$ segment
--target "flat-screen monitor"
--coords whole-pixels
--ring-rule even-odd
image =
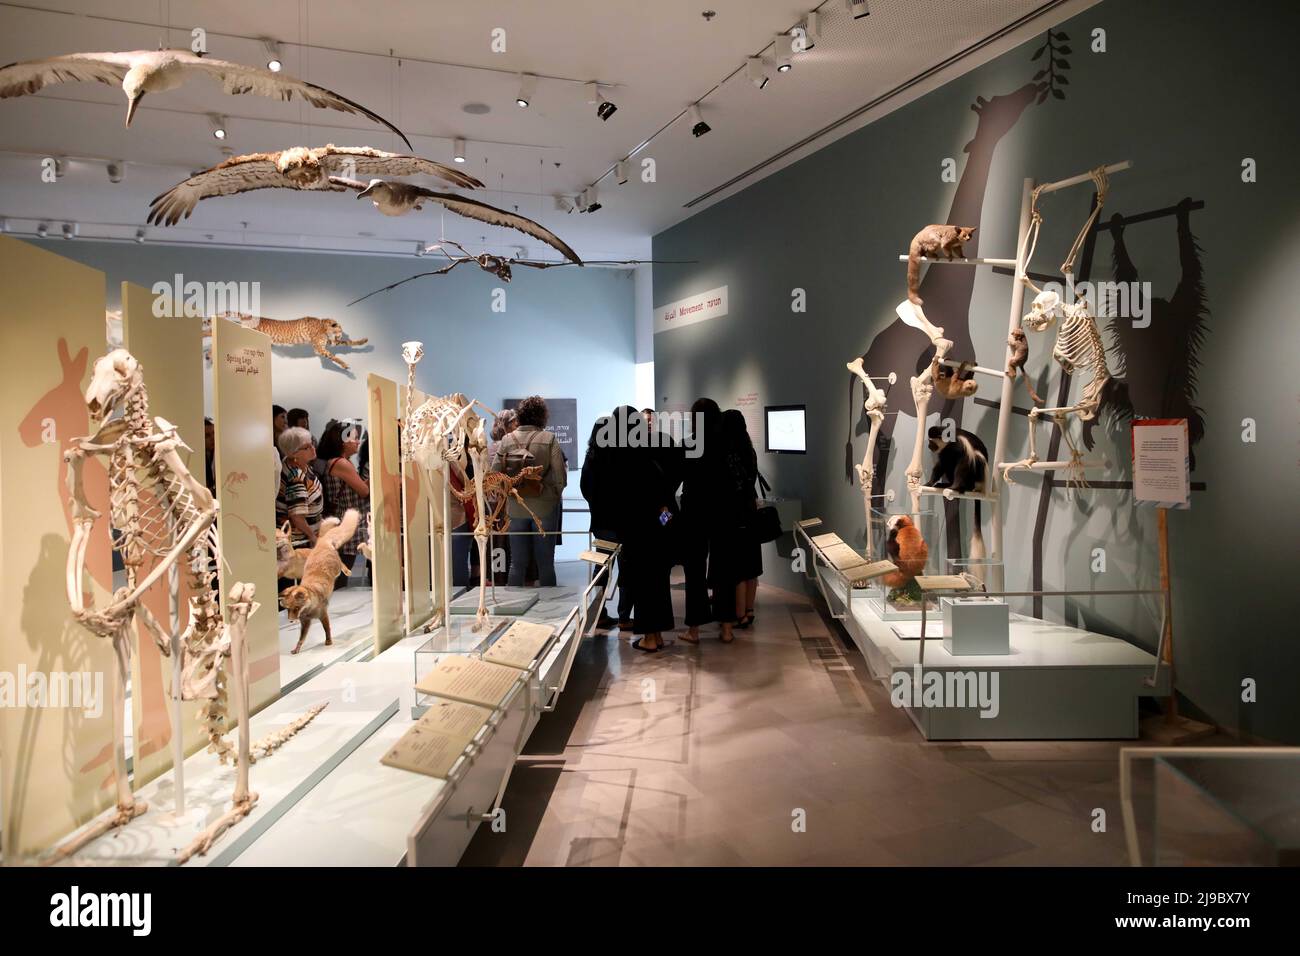
[[[806,454],[805,405],[800,405],[765,406],[765,434],[766,452],[773,453]]]

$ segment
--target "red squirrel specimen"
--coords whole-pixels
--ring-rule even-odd
[[[938,258],[941,254],[947,259],[964,258],[963,244],[971,239],[977,228],[939,224],[932,224],[919,231],[912,240],[909,248],[908,267],[908,298],[913,304],[921,305],[923,300],[918,295],[920,271],[919,257]]]

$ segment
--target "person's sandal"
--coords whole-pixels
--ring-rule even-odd
[[[748,629],[753,624],[754,618],[753,614],[749,613],[742,617],[734,626],[739,629]]]
[[[654,653],[659,651],[661,647],[649,647],[643,646],[642,642],[645,638],[639,638],[631,642],[630,646],[635,649],[647,653]]]
[[[698,645],[700,641],[698,636],[692,636],[689,629],[677,636],[677,639],[685,643],[692,645]]]
[[[726,644],[734,643],[735,639],[734,631],[729,634],[724,631],[720,636],[720,642]]]

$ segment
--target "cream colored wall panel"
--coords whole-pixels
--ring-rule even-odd
[[[41,851],[113,803],[112,720],[108,702],[114,666],[111,645],[72,621],[66,597],[65,574],[71,520],[63,454],[71,439],[91,433],[83,396],[94,360],[105,352],[105,281],[103,273],[16,239],[0,236],[0,350],[10,367],[0,378],[0,599],[5,612],[0,617],[0,810],[3,814],[3,848],[10,859]],[[107,473],[101,461],[90,460],[84,471],[89,502],[102,513],[88,548],[86,589],[102,608],[111,593],[112,578],[107,498]],[[85,674],[89,676],[92,699],[54,698],[49,691],[69,677]],[[47,681],[45,698],[27,697],[28,680]]]
[[[404,536],[406,629],[408,633],[428,622],[434,613],[434,597],[431,561],[429,503],[425,495],[420,473],[421,466],[414,461],[401,463],[404,482]],[[416,409],[429,397],[415,388],[407,401],[407,385],[399,385],[399,396],[402,409]]]
[[[370,483],[373,528],[375,543],[372,565],[373,572],[374,626],[376,654],[390,647],[405,635],[402,587],[401,510],[402,484],[398,443],[398,385],[389,379],[371,373],[367,379],[370,438]]]

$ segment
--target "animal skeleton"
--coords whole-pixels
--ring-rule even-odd
[[[229,656],[233,664],[235,705],[240,724],[240,767],[230,811],[206,830],[181,857],[204,851],[228,827],[250,811],[257,797],[248,791],[248,713],[245,635],[248,618],[258,609],[252,584],[237,582],[229,590],[230,624],[222,625],[214,581],[221,557],[214,527],[219,508],[211,493],[189,473],[177,450],[187,449],[170,422],[149,416],[147,393],[140,364],[123,348],[97,359],[85,399],[96,434],[74,440],[67,456],[74,530],[67,563],[67,594],[74,618],[91,632],[112,642],[117,664],[114,692],[115,771],[118,810],[57,850],[54,859],[66,858],[105,832],[124,825],[148,808],[131,794],[125,759],[125,685],[130,676],[130,636],[136,611],[165,656],[179,655],[180,698],[205,701],[199,713],[209,736],[209,750],[225,757],[231,749],[224,739],[228,680],[222,662]],[[121,535],[116,546],[123,556],[127,583],[102,610],[86,604],[81,585],[87,548],[95,521],[101,516],[87,502],[82,477],[86,459],[96,454],[108,458],[110,519]],[[189,621],[184,633],[168,637],[141,598],[165,574],[175,596],[178,585],[178,566],[184,556],[190,575]],[[154,566],[141,578],[142,566],[151,558]],[[104,421],[120,407],[123,417]]]
[[[864,370],[862,357],[846,364],[848,369],[862,380],[867,392],[864,408],[871,422],[867,444],[862,463],[855,466],[863,498],[866,533],[866,554],[875,556],[871,501],[874,476],[874,451],[885,415],[886,395],[884,391],[876,387]],[[896,380],[892,371],[888,379],[891,384]]]
[[[572,265],[597,266],[633,266],[645,264],[684,264],[690,260],[593,260],[585,262],[560,262],[535,260],[518,257],[509,257],[486,253],[472,255],[461,245],[451,240],[441,239],[436,248],[450,260],[448,264],[436,270],[420,273],[373,291],[349,303],[349,307],[370,297],[393,289],[408,282],[425,277],[443,275],[450,272],[459,265],[472,262],[476,264],[484,271],[496,276],[504,282],[510,282],[512,277],[511,266],[522,266],[537,269],[547,269]],[[451,246],[460,251],[460,256],[453,256],[446,251],[446,246]]]
[[[1039,289],[1028,276],[1028,264],[1036,244],[1043,217],[1036,208],[1041,186],[1033,192],[1031,207],[1031,227],[1024,240],[1029,252],[1021,257],[1024,264],[1020,281],[1037,293],[1022,324],[1039,333],[1061,319],[1052,356],[1067,376],[1079,368],[1091,371],[1091,378],[1084,386],[1079,401],[1072,405],[1031,409],[1029,413],[1029,455],[1020,461],[998,464],[1005,481],[1013,484],[1012,471],[1034,468],[1064,468],[1068,473],[1067,484],[1071,487],[1087,487],[1085,470],[1089,464],[1069,434],[1067,416],[1073,415],[1083,422],[1094,420],[1100,408],[1102,392],[1111,377],[1100,332],[1084,295],[1080,294],[1074,304],[1064,303],[1057,291]],[[1070,452],[1070,461],[1039,463],[1036,446],[1036,424],[1042,415],[1051,416]],[[1093,209],[1060,270],[1072,281],[1073,264],[1085,238],[1099,214],[1107,196],[1108,181],[1104,166],[1090,171],[1098,194]]]
[[[359,175],[430,175],[462,188],[481,188],[484,184],[475,178],[443,164],[411,155],[391,153],[367,147],[345,147],[330,144],[318,148],[295,147],[279,151],[235,156],[178,184],[152,201],[148,223],[170,226],[191,215],[196,204],[203,199],[231,195],[264,188],[285,188],[316,191],[347,191],[348,177]]]
[[[312,317],[303,317],[292,320],[277,320],[241,313],[221,313],[214,317],[237,322],[247,328],[255,329],[269,336],[273,345],[290,346],[309,343],[317,355],[332,362],[344,370],[349,370],[349,365],[336,355],[329,351],[329,347],[357,347],[367,343],[369,338],[349,339],[337,320]],[[211,336],[211,320],[205,320],[203,334],[206,338]]]
[[[575,265],[584,265],[576,253],[556,235],[535,221],[476,200],[449,193],[434,191],[422,186],[375,178],[366,183],[341,177],[332,177],[331,182],[357,191],[357,199],[370,198],[376,209],[386,216],[401,216],[413,210],[421,210],[425,201],[432,201],[459,215],[491,224],[515,229],[544,242],[556,249]]]
[[[312,106],[366,116],[393,131],[412,149],[409,140],[398,128],[377,114],[330,90],[282,73],[212,58],[181,50],[138,51],[125,52],[79,53],[10,64],[0,69],[0,99],[35,93],[48,84],[75,81],[96,81],[110,85],[120,84],[128,99],[126,126],[130,126],[139,103],[146,94],[176,89],[197,73],[219,80],[226,94],[252,93],[288,101],[296,96]]]
[[[403,355],[408,367],[407,403],[402,451],[403,461],[419,463],[422,484],[434,510],[433,534],[443,542],[444,572],[450,568],[447,550],[450,529],[446,527],[447,495],[450,485],[450,470],[455,469],[467,490],[470,485],[465,464],[472,463],[475,477],[488,475],[487,442],[483,419],[473,409],[477,405],[494,415],[490,409],[460,393],[439,397],[430,397],[414,410],[409,407],[414,389],[415,367],[423,356],[422,343],[408,342],[403,344]],[[479,599],[474,630],[479,630],[487,623],[489,615],[486,609],[488,521],[485,506],[484,481],[475,481],[472,486],[478,514],[472,534],[479,548],[480,580]],[[429,626],[449,622],[449,590],[445,576],[442,583],[439,614]],[[434,473],[440,478],[435,486]]]

